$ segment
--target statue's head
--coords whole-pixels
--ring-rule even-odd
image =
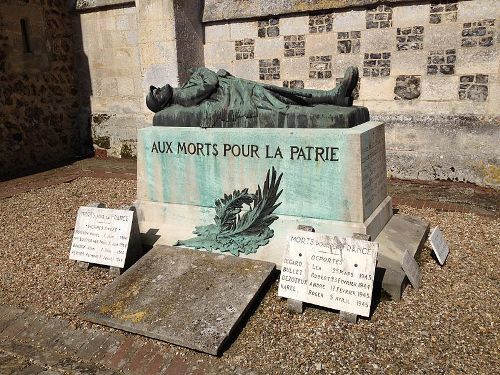
[[[154,86],[150,86],[149,92],[146,98],[146,103],[148,108],[155,113],[159,111],[168,106],[172,97],[173,90],[171,86],[168,84],[160,88]]]

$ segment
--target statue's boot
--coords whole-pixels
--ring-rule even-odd
[[[339,86],[333,90],[337,90],[336,104],[342,106],[351,106],[353,101],[352,94],[357,84],[359,76],[358,68],[353,66],[346,68],[343,80],[341,81]]]
[[[357,84],[359,75],[357,66],[347,68],[343,79],[336,87],[331,90],[312,90],[308,89],[300,90],[300,92],[305,94],[304,98],[303,98],[306,103],[311,105],[324,104],[329,104],[341,106],[351,106],[353,101],[352,93]]]

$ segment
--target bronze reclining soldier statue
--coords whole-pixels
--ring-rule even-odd
[[[156,114],[153,120],[153,126],[180,126],[225,127],[350,127],[369,120],[368,110],[363,107],[352,107],[352,93],[358,81],[358,68],[349,67],[340,83],[331,90],[294,89],[259,83],[234,77],[225,70],[220,70],[216,73],[206,68],[195,68],[190,70],[191,77],[181,88],[173,88],[168,84],[160,88],[152,86],[145,100],[148,108]]]

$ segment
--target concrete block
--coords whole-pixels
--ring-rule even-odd
[[[400,75],[425,75],[427,70],[427,63],[428,51],[419,50],[417,51],[395,51],[391,53],[391,75],[395,76]]]
[[[496,48],[493,46],[488,48],[481,47],[461,48],[457,50],[457,61],[455,67],[455,72],[457,75],[474,74],[480,73],[483,74],[499,74],[499,65],[500,51],[498,47]]]
[[[361,83],[359,96],[362,101],[368,100],[387,101],[393,101],[394,93],[395,77],[390,76],[388,77],[379,77],[373,78],[363,77]]]
[[[232,65],[232,69],[231,73],[238,77],[251,80],[258,81],[259,79],[259,61],[255,59],[253,60],[235,60]]]
[[[283,56],[284,45],[283,36],[273,38],[259,38],[255,40],[255,59],[271,59],[276,58],[281,59]]]
[[[446,101],[456,101],[458,98],[459,76],[430,76],[426,75],[421,77],[421,93],[420,100],[439,101],[441,102]]]
[[[306,57],[298,57],[296,58],[282,58],[280,62],[280,66],[281,78],[284,80],[295,80],[293,79],[305,80],[308,78],[309,72],[309,59]]]
[[[235,47],[234,42],[227,42],[209,43],[205,44],[204,51],[205,61],[207,64],[211,64],[221,62],[226,62],[231,61],[235,59]]]
[[[366,29],[366,10],[352,10],[350,11],[335,13],[333,20],[333,30],[338,31],[349,31],[362,30]]]
[[[289,17],[281,17],[279,23],[280,35],[304,35],[309,33],[309,25],[308,27],[309,17],[307,16],[293,16]]]
[[[306,34],[306,56],[319,56],[332,55],[336,54],[337,48],[337,44],[336,33],[332,33],[312,34]]]
[[[175,144],[180,141],[199,142],[222,145],[230,140],[235,144],[242,144],[251,137],[253,142],[263,153],[270,140],[277,140],[282,150],[290,150],[289,144],[297,145],[308,144],[342,144],[343,153],[339,157],[343,165],[332,164],[314,167],[310,164],[307,176],[303,176],[304,165],[288,158],[280,159],[278,171],[284,173],[281,199],[283,203],[276,212],[280,219],[273,223],[274,236],[268,245],[248,257],[269,261],[281,265],[283,245],[286,241],[286,235],[300,224],[309,225],[321,232],[343,236],[350,236],[354,233],[362,233],[376,236],[392,214],[391,201],[386,189],[385,145],[381,124],[368,122],[350,129],[304,129],[300,134],[286,129],[260,129],[258,133],[250,129],[229,129],[163,128],[154,127],[140,130],[138,146],[138,214],[142,232],[146,233],[151,228],[156,228],[162,244],[173,244],[178,240],[190,238],[194,227],[213,222],[213,202],[218,197],[237,188],[249,187],[250,191],[257,188],[257,175],[265,175],[271,164],[278,161],[265,158],[238,160],[234,161],[232,157],[203,159],[203,170],[196,166],[201,160],[194,158],[170,158],[166,155],[151,152],[151,143],[156,139],[169,139]],[[350,187],[348,196],[341,197],[339,193],[325,195],[323,191],[344,191],[334,188],[338,184]],[[231,174],[223,174],[212,172],[228,170]],[[187,189],[193,192],[189,195],[183,194]],[[186,174],[179,171],[199,171]],[[208,173],[207,177],[200,177],[200,173]],[[334,171],[338,168],[350,172]],[[371,181],[368,185],[359,181]],[[195,181],[203,181],[202,186]],[[322,195],[321,202],[316,199]],[[300,199],[294,198],[299,193]]]
[[[145,22],[138,22],[139,38],[139,44],[149,44],[153,42],[160,41],[174,41],[176,38],[175,28],[172,21],[164,20],[160,20],[152,22],[148,20]]]
[[[117,83],[116,78],[108,77],[104,77],[106,78],[102,78],[102,95],[105,97],[116,96],[117,94]]]
[[[254,38],[254,39],[258,38],[258,30],[257,21],[246,21],[242,22],[230,22],[230,40],[233,41],[248,38]]]
[[[134,85],[134,81],[132,78],[124,77],[119,77],[121,78],[117,78],[117,89],[118,95],[123,96],[134,96],[135,92]]]
[[[429,21],[429,15],[430,9],[429,4],[424,4],[420,5],[410,5],[398,6],[393,8],[393,27],[403,27],[414,26],[421,25],[419,26],[427,25]]]
[[[204,27],[205,35],[205,43],[217,43],[221,41],[231,41],[230,28],[230,23],[225,23],[223,24],[207,25]]]
[[[458,3],[457,22],[460,23],[472,22],[484,19],[496,19],[498,23],[498,20],[500,17],[500,8],[497,0],[473,0],[475,1],[459,2]]]
[[[375,53],[384,52],[389,52],[395,50],[395,30],[392,28],[385,29],[370,29],[361,31],[361,52]]]
[[[462,25],[454,23],[444,23],[446,24],[429,25],[425,26],[424,37],[424,46],[425,50],[430,51],[442,50],[451,49],[457,49],[461,46],[462,32]]]
[[[351,53],[347,54],[338,54],[333,56],[332,67],[332,77],[337,78],[343,77],[346,69],[350,66],[355,66],[359,67],[361,76],[362,72],[363,59],[364,55],[361,53]]]

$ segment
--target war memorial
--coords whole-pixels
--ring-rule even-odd
[[[56,133],[69,149],[77,147],[81,156],[95,154],[89,161],[2,183],[0,215],[7,250],[24,243],[25,249],[11,259],[0,250],[4,302],[0,300],[0,372],[13,373],[177,374],[232,373],[394,373],[443,372],[486,373],[495,366],[495,273],[490,263],[498,251],[497,152],[486,149],[498,140],[498,72],[490,67],[499,61],[494,15],[500,8],[485,0],[434,3],[397,1],[358,1],[346,5],[336,1],[274,2],[136,0],[78,0],[69,6],[71,25],[82,33],[68,44],[45,24],[29,21],[35,14],[54,20],[47,4],[22,6],[11,0],[4,9],[19,16],[23,52],[21,70],[48,77],[63,86],[67,80],[55,77],[70,68],[79,72],[75,102],[88,95],[85,107],[60,98],[61,107],[78,110],[46,121],[61,121]],[[19,116],[30,116],[31,127],[48,119],[42,111],[28,109]],[[62,51],[75,47],[77,57],[88,57],[86,65],[61,57]],[[4,66],[19,75],[12,66],[20,57],[9,50]],[[39,89],[25,77],[16,83],[28,93]],[[4,133],[15,130],[10,112],[2,120]],[[48,55],[37,53],[44,37],[51,41]],[[64,129],[65,116],[79,124],[78,131]],[[17,38],[6,21],[6,45]],[[107,158],[118,153],[131,164]],[[12,139],[22,142],[27,133],[23,130]],[[20,161],[20,168],[30,165],[29,157]],[[44,31],[37,36],[30,32],[40,26]],[[7,156],[0,166],[13,166]],[[40,88],[57,91],[41,81]],[[21,107],[21,99],[14,95],[12,101]],[[93,26],[103,32],[95,39]],[[17,206],[23,213],[12,219]],[[478,49],[473,62],[470,48]],[[431,180],[449,180],[432,186]]]
[[[354,90],[359,78],[358,68],[349,66],[340,82],[331,91],[284,88],[241,79],[224,70],[214,72],[206,68],[191,69],[188,81],[179,88],[151,86],[146,96],[147,107],[154,112],[153,126],[138,130],[138,198],[134,205],[144,241],[154,247],[128,271],[100,294],[82,314],[84,319],[160,339],[216,355],[220,354],[234,329],[276,268],[281,270],[279,296],[288,297],[290,308],[302,312],[301,301],[337,309],[350,321],[356,321],[356,315],[370,317],[374,282],[398,301],[406,284],[407,267],[419,270],[414,258],[426,239],[428,224],[416,218],[393,214],[391,199],[387,194],[384,123],[369,120],[368,108],[352,106]],[[232,294],[220,285],[236,269],[241,280],[230,280]],[[179,294],[180,283],[190,297],[185,301]],[[412,274],[409,279],[417,289],[421,282]],[[305,237],[297,228],[319,233]],[[87,261],[84,241],[81,257],[72,259]],[[227,254],[228,258],[195,250]],[[187,321],[197,322],[186,332]],[[220,313],[231,305],[230,313]],[[206,287],[200,290],[200,279]],[[254,269],[248,274],[241,270]]]

